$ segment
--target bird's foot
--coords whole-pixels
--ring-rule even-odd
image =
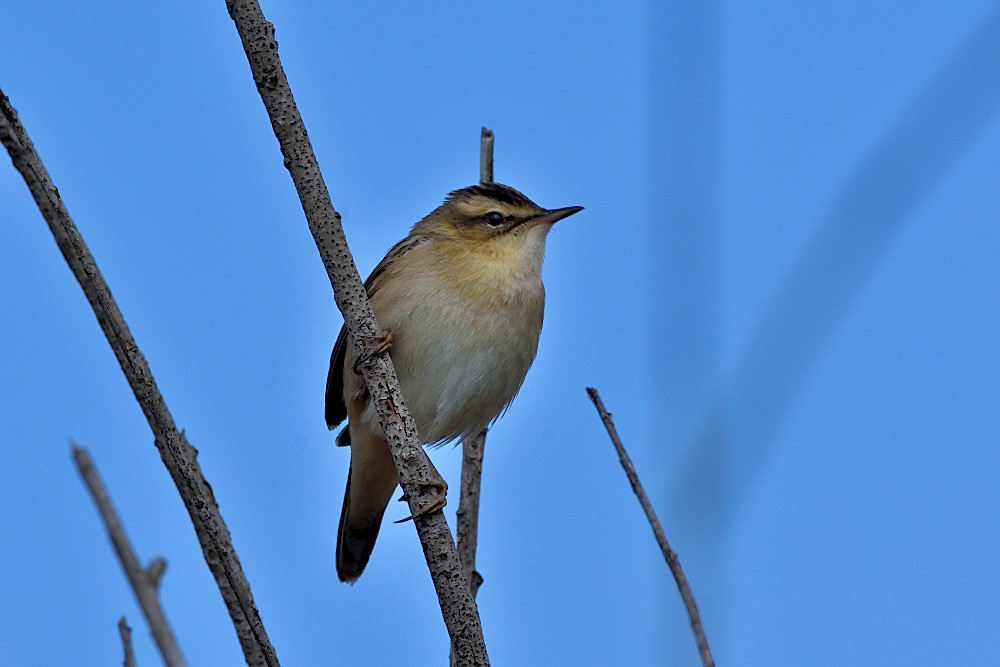
[[[353,372],[358,375],[362,374],[360,369],[372,361],[375,357],[391,350],[393,342],[393,334],[390,332],[380,332],[374,336],[368,337],[375,343],[375,347],[368,353],[360,356],[355,360],[352,366]]]
[[[447,503],[446,497],[448,485],[439,475],[436,475],[428,481],[419,483],[421,487],[434,489],[435,493],[434,497],[427,504],[412,515],[400,520],[393,522],[398,524],[439,511],[443,510]],[[409,502],[409,495],[404,492],[399,500]]]

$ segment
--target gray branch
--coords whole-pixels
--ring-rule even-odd
[[[459,507],[456,514],[459,554],[467,576],[472,596],[476,596],[479,588],[484,580],[481,574],[475,570],[478,533],[478,524],[482,468],[487,431],[483,429],[475,438],[463,439],[462,446],[463,454],[461,478],[461,490]]]
[[[76,466],[96,505],[112,544],[149,626],[151,633],[167,667],[184,667],[186,663],[160,604],[157,587],[166,563],[161,559],[155,559],[148,569],[142,567],[131,545],[97,471],[87,451],[71,442],[72,452]],[[119,623],[124,643],[126,639],[124,617]],[[131,650],[129,633],[126,657]]]
[[[257,88],[269,116],[287,168],[296,187],[308,224],[333,287],[335,300],[344,317],[351,340],[361,354],[368,354],[379,330],[344,235],[339,214],[335,210],[278,56],[273,25],[266,21],[256,0],[227,0],[227,7],[240,35]],[[418,516],[420,509],[434,497],[428,483],[432,478],[432,467],[423,450],[412,418],[406,410],[390,357],[383,354],[362,367],[365,381],[383,427],[402,486],[407,498],[450,637],[462,665],[489,665],[477,607],[472,596],[447,523],[442,512]]]
[[[681,567],[678,556],[670,547],[664,532],[650,501],[641,484],[632,462],[621,441],[612,420],[611,414],[606,410],[598,392],[595,388],[587,388],[587,392],[594,404],[606,428],[634,491],[645,513],[666,561],[674,577],[687,611],[703,665],[710,667],[714,665],[696,604],[688,582]]]
[[[81,286],[141,408],[154,435],[156,447],[182,498],[196,530],[206,561],[216,580],[233,622],[248,665],[277,667],[278,662],[260,618],[227,529],[196,458],[196,451],[177,428],[147,364],[87,246],[72,220],[64,203],[7,97],[0,90],[0,140],[7,150],[16,169],[20,172],[71,270]]]
[[[485,429],[474,437],[462,441],[463,456],[461,478],[460,501],[456,516],[456,523],[458,551],[469,583],[471,593],[474,599],[483,581],[483,577],[475,568],[478,534],[478,525],[482,469],[487,430]],[[487,183],[493,181],[493,159],[494,133],[486,127],[481,128],[480,173],[480,183]]]
[[[473,598],[477,596],[478,590],[484,580],[481,574],[475,568],[478,534],[478,525],[482,469],[487,428],[473,437],[462,440],[462,459],[461,482],[459,508],[456,513],[457,548]],[[480,183],[493,182],[493,157],[494,135],[487,127],[481,127],[480,163]],[[457,664],[454,649],[450,654],[450,663],[453,667]]]

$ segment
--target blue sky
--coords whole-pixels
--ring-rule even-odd
[[[477,181],[479,126],[496,130],[496,177],[547,207],[583,205],[586,211],[553,228],[546,260],[547,311],[538,356],[519,397],[488,439],[478,565],[486,580],[478,599],[494,664],[698,664],[679,597],[583,387],[600,388],[691,581],[714,652],[722,665],[999,663],[1000,350],[1000,40],[996,2],[646,4],[264,3],[290,81],[362,274],[451,190]],[[223,1],[165,8],[129,3],[18,2],[5,10],[6,46],[0,78],[109,283],[179,425],[185,429],[219,501],[278,655],[284,664],[442,664],[448,643],[412,526],[386,525],[365,576],[353,588],[337,582],[332,557],[348,457],[322,423],[326,363],[341,320]],[[118,366],[18,174],[0,168],[0,336],[5,358],[0,386],[0,455],[4,465],[0,629],[3,662],[16,665],[114,664],[121,656],[114,622],[127,615],[141,664],[157,664],[153,645],[69,454],[69,437],[89,448],[142,560],[166,557],[162,599],[190,665],[238,665],[242,657],[184,511]],[[437,467],[457,492],[460,451],[432,451]]]

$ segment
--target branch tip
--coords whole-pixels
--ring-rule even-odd
[[[117,624],[122,643],[124,656],[123,661],[124,667],[136,667],[136,663],[133,651],[131,636],[132,630],[127,624],[125,617],[121,616]]]

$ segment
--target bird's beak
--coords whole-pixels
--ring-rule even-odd
[[[549,210],[540,216],[527,220],[526,223],[533,226],[541,224],[551,224],[563,219],[582,210],[583,206],[572,206],[558,209]]]

